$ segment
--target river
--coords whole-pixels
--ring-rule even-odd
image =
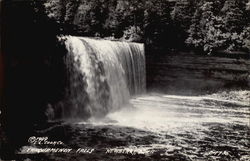
[[[250,95],[249,91],[234,91],[230,92],[225,92],[208,95],[192,96],[168,95],[156,93],[150,93],[132,98],[127,106],[117,111],[109,113],[106,117],[99,119],[90,118],[86,121],[76,120],[72,119],[67,122],[56,124],[46,129],[41,130],[37,132],[37,136],[48,136],[50,140],[59,140],[64,143],[62,147],[73,149],[68,153],[40,153],[41,158],[46,158],[50,160],[77,160],[81,161],[90,160],[92,161],[107,160],[121,161],[126,160],[154,160],[158,161],[165,160],[249,160],[250,156],[250,144],[249,140],[250,136],[249,117],[250,112],[248,99]],[[36,148],[55,147],[50,145],[32,145],[30,146],[24,146],[20,151],[25,154],[30,147]],[[38,155],[30,155],[29,158],[31,159]],[[92,151],[88,153],[90,148]]]

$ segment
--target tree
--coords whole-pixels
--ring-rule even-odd
[[[186,31],[188,30],[191,23],[192,16],[194,12],[194,1],[186,0],[177,0],[173,10],[171,13],[171,15],[174,21],[177,23]]]
[[[79,5],[80,2],[77,0],[66,0],[68,1],[64,1],[65,9],[64,22],[67,23],[72,24],[74,20],[74,17],[77,11],[77,9]]]
[[[98,0],[93,0],[89,1],[83,0],[79,5],[77,10],[75,14],[74,15],[74,25],[78,26],[79,31],[77,32],[83,35],[92,36],[99,35],[104,33],[104,27],[103,27],[108,14],[108,7],[109,6],[105,5],[104,1]]]
[[[48,16],[55,20],[61,25],[62,33],[71,33],[75,30],[74,34],[86,36],[99,36],[104,37],[113,36],[117,38],[131,37],[127,35],[137,35],[148,44],[157,48],[172,49],[185,49],[187,45],[193,48],[200,49],[210,54],[213,50],[221,49],[230,51],[235,50],[241,50],[246,38],[246,31],[246,27],[250,25],[250,19],[249,0],[177,0],[174,3],[167,0],[83,0],[48,0],[45,4]],[[243,29],[245,30],[243,35]]]
[[[63,1],[61,0],[48,0],[45,4],[44,2],[45,7],[48,17],[50,17],[52,19],[56,20],[58,23],[63,21],[64,19],[64,14],[65,10],[64,12],[65,7]]]
[[[213,2],[206,2],[199,7],[198,7],[196,11],[192,21],[193,23],[190,27],[189,32],[189,36],[187,40],[186,39],[186,43],[197,48],[201,49],[205,52],[209,54],[210,54],[216,49],[223,47],[224,44],[226,40],[225,41],[226,36],[223,32],[224,27],[223,20],[220,16],[216,16],[213,11],[214,11],[213,6]]]
[[[148,46],[158,49],[163,51],[167,49],[173,49],[176,44],[181,45],[175,42],[176,38],[176,36],[173,25],[170,13],[171,9],[170,3],[168,1],[160,0],[162,1],[156,0],[149,0],[145,2],[144,21],[144,39]]]
[[[238,33],[242,31],[245,22],[244,21],[244,17],[242,8],[240,8],[240,3],[235,0],[226,0],[223,7],[221,11],[223,15],[224,23],[225,21],[225,26],[228,32],[234,32]]]
[[[187,39],[186,40],[187,45],[192,46],[190,47],[201,48],[203,45],[203,39],[201,30],[200,25],[200,21],[202,14],[201,10],[199,9],[201,8],[197,8],[192,19],[192,25],[191,25],[189,30],[188,31],[189,35]]]
[[[245,27],[240,36],[241,39],[243,44],[242,47],[248,51],[249,53],[250,51],[250,25],[249,27]]]
[[[107,19],[106,19],[104,24],[105,36],[109,36],[112,35],[116,37],[121,37],[122,33],[122,32],[121,30],[119,34],[118,31],[119,33],[118,27],[120,23],[120,19],[122,15],[118,14],[118,12],[116,10],[117,5],[117,1],[115,0],[111,0],[108,5],[109,6],[108,9],[109,9]]]
[[[232,0],[226,0],[222,9],[223,10],[221,10],[224,21],[225,27],[225,31],[227,34],[228,35],[226,43],[228,44],[226,50],[230,52],[231,51],[242,50],[244,45],[244,42],[246,42],[243,37],[247,37],[242,35],[244,35],[248,32],[247,31],[246,29],[243,33],[242,30],[247,27],[244,27],[249,25],[249,17],[246,15],[248,14],[246,9],[245,8],[247,2],[243,0],[244,1]]]

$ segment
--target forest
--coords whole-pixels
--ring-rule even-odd
[[[106,37],[132,41],[143,42],[150,46],[158,48],[173,50],[194,49],[209,55],[215,51],[225,51],[228,53],[236,51],[241,51],[250,52],[250,1],[246,0],[132,0],[53,0],[49,0],[44,3],[47,16],[59,23],[61,27],[61,32],[77,35],[96,37]]]
[[[15,11],[17,13],[9,13],[12,17],[11,20],[7,20],[5,24],[16,27],[22,25],[24,29],[31,28],[36,31],[31,25],[35,26],[37,29],[42,30],[48,27],[47,34],[57,34],[96,37],[137,42],[144,42],[150,48],[162,51],[190,50],[197,51],[204,54],[211,54],[217,51],[222,51],[227,54],[241,52],[248,53],[250,50],[250,1],[246,0],[132,0],[40,0],[42,1],[29,0],[15,8],[21,11]],[[13,22],[20,18],[24,22]],[[13,11],[6,9],[8,18],[8,13]],[[12,1],[2,1],[9,4]],[[14,2],[21,2],[16,0],[11,0]],[[27,21],[29,23],[23,24]]]

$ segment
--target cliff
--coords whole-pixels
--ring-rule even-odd
[[[249,74],[250,64],[250,59],[236,58],[223,57],[209,56],[199,55],[192,53],[175,53],[177,54],[155,55],[151,54],[146,56],[147,66],[147,86],[149,91],[158,91],[166,93],[181,94],[190,94],[209,93],[221,90],[235,88],[241,88],[246,89],[250,87],[250,78]]]

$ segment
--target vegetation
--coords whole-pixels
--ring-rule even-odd
[[[180,49],[195,48],[209,54],[217,50],[225,50],[229,52],[234,51],[250,51],[249,41],[250,11],[249,2],[246,0],[179,0],[172,1],[168,0],[82,0],[47,0],[45,4],[48,16],[58,22],[61,26],[61,30],[66,33],[88,36],[110,37],[121,38],[132,41],[144,41],[147,45],[165,49]]]
[[[202,51],[207,54],[211,54],[215,51],[225,51],[228,53],[238,51],[250,52],[250,1],[248,0],[131,0],[41,0],[41,1],[29,0],[35,9],[37,22],[40,19],[38,14],[44,14],[54,23],[60,34],[68,34],[81,36],[102,37],[108,37],[130,41],[143,42],[150,48],[159,49],[163,51],[168,50],[178,50],[189,49]]]

